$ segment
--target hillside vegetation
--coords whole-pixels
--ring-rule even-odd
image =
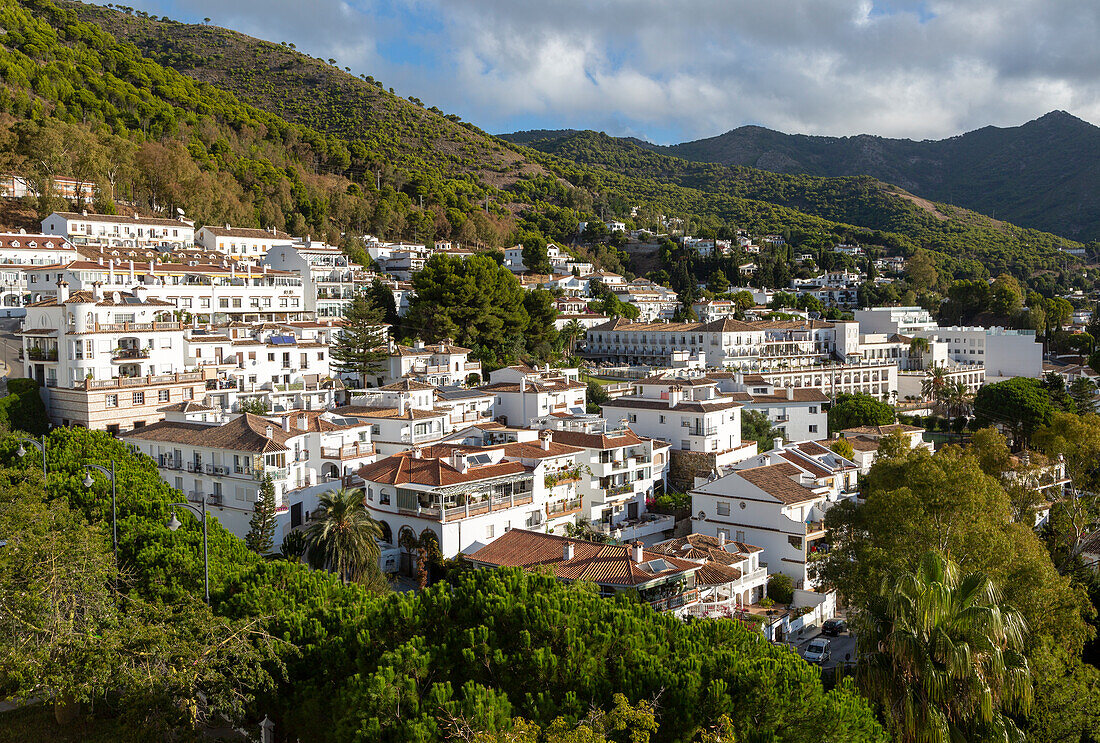
[[[695,161],[754,167],[779,173],[824,176],[869,175],[935,201],[948,202],[1020,224],[1080,240],[1100,240],[1100,195],[1094,187],[1100,175],[1100,128],[1062,111],[1055,111],[1021,126],[1004,128],[988,126],[949,139],[916,141],[872,136],[832,137],[792,135],[754,126],[741,127],[716,137],[656,149],[667,154]]]
[[[573,242],[578,222],[639,212],[638,222],[653,224],[661,214],[688,218],[696,223],[768,233],[799,232],[822,237],[846,235],[907,254],[923,247],[934,251],[942,277],[976,277],[1008,271],[1022,279],[1075,262],[1054,248],[1063,240],[945,207],[934,214],[870,178],[823,179],[687,162],[589,132],[532,143],[535,148],[506,143],[437,110],[397,97],[369,78],[358,79],[332,64],[302,55],[288,45],[259,41],[235,32],[69,2],[1,0],[5,55],[0,61],[0,156],[12,167],[43,183],[54,175],[70,174],[100,185],[99,209],[111,211],[120,203],[168,214],[181,207],[201,222],[272,226],[335,241],[365,232],[420,241],[451,239],[492,248],[531,238]],[[596,251],[614,266],[626,259],[621,255]],[[58,205],[39,203],[40,214]]]

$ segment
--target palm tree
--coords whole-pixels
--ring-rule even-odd
[[[311,522],[305,531],[305,543],[307,550],[307,560],[314,569],[324,569],[333,571],[345,581],[358,581],[365,575],[369,575],[371,566],[377,566],[380,551],[377,540],[383,536],[380,527],[368,513],[364,503],[362,491],[342,488],[320,494],[318,506],[312,515]]]
[[[879,592],[856,618],[855,625],[862,653],[856,675],[865,695],[883,707],[885,720],[891,721],[900,743],[950,743],[975,740],[1022,741],[1024,737],[1006,713],[1026,713],[1033,697],[1030,671],[1022,651],[1026,626],[1019,612],[1001,603],[999,590],[984,574],[976,573],[961,576],[957,565],[939,552],[928,552],[922,558],[917,570],[884,580]]]
[[[913,337],[910,342],[910,356],[916,356],[921,363],[921,367],[923,367],[924,356],[930,350],[930,344],[927,338],[919,337]]]
[[[948,383],[948,373],[945,367],[939,366],[935,366],[929,371],[922,384],[922,396],[926,399],[931,400],[935,403],[939,403],[942,397],[942,391]]]
[[[569,357],[574,355],[577,340],[585,335],[586,329],[575,319],[571,319],[562,329],[560,334],[565,341],[569,350]]]
[[[942,393],[943,398],[947,406],[950,417],[956,417],[967,414],[972,397],[969,390],[964,382],[960,380],[956,380],[947,384]]]

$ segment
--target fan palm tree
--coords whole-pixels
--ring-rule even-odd
[[[919,337],[915,337],[911,339],[909,348],[910,356],[915,356],[920,362],[920,366],[923,366],[923,361],[925,354],[930,350],[930,344],[927,338]]]
[[[885,720],[891,721],[900,743],[951,743],[980,740],[1023,741],[1023,736],[1007,714],[1026,713],[1032,700],[1032,685],[1029,667],[1022,651],[1026,626],[1019,612],[1001,603],[999,590],[985,575],[977,573],[960,576],[959,566],[938,552],[925,553],[916,571],[884,580],[879,593],[856,618],[855,625],[862,653],[856,675],[866,696],[883,707]]]
[[[956,380],[947,384],[943,391],[943,398],[946,404],[951,417],[956,417],[967,414],[972,397],[969,390],[964,382],[960,380]]]
[[[565,341],[569,350],[569,356],[573,356],[578,339],[584,336],[586,331],[585,327],[579,323],[576,319],[571,319],[562,329],[560,334]]]
[[[922,396],[927,400],[931,400],[935,403],[939,403],[942,398],[942,391],[946,386],[948,382],[948,373],[945,367],[939,366],[934,366],[927,374],[922,383]]]
[[[377,566],[380,551],[377,540],[382,536],[380,525],[367,513],[362,491],[341,488],[320,494],[318,507],[312,514],[311,522],[305,531],[305,540],[307,561],[315,569],[324,569],[333,571],[345,581],[357,581],[369,573],[371,566]]]

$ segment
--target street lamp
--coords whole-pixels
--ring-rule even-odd
[[[40,451],[42,455],[42,465],[44,481],[44,493],[46,493],[47,462],[46,457],[46,436],[44,433],[40,440],[32,438],[19,438],[20,445],[16,453],[21,459],[25,456],[27,451],[23,444],[29,444]]]
[[[109,479],[111,483],[111,506],[112,536],[113,548],[116,565],[118,561],[117,518],[115,461],[112,458],[110,470],[99,465],[93,464],[85,465],[86,475],[83,480],[83,484],[86,488],[90,489],[94,483],[91,473],[93,471],[98,471]]]
[[[170,518],[165,524],[170,531],[177,531],[182,525],[175,512],[175,507],[186,507],[201,518],[203,529],[204,580],[205,584],[205,602],[210,605],[209,580],[209,561],[208,552],[206,499],[204,495],[201,502],[201,510],[190,503],[177,503],[171,504],[172,511]]]

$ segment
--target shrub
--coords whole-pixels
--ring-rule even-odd
[[[793,599],[794,584],[791,578],[783,574],[775,574],[769,577],[767,588],[767,594],[770,599],[779,604],[790,604]]]
[[[46,433],[49,428],[48,416],[44,404],[38,391],[38,384],[34,379],[18,378],[8,380],[8,395],[0,399],[0,427],[10,430],[17,430],[36,435]]]

